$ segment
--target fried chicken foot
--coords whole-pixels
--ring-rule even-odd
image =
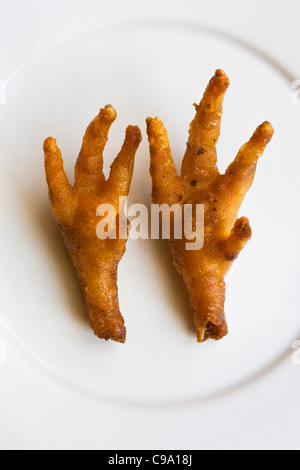
[[[190,126],[186,151],[182,162],[181,177],[177,175],[171,152],[166,129],[159,117],[147,119],[147,129],[150,147],[151,165],[150,170],[153,183],[153,200],[155,204],[191,204],[204,204],[204,247],[200,250],[190,251],[186,250],[186,238],[179,240],[171,236],[169,244],[177,270],[181,273],[189,293],[199,343],[211,338],[217,340],[229,333],[224,313],[225,291],[224,279],[233,262],[251,237],[251,229],[247,217],[237,218],[238,211],[246,193],[251,187],[255,173],[257,162],[273,135],[273,128],[267,121],[257,128],[250,140],[240,150],[237,156],[224,174],[220,174],[217,167],[217,158],[216,145],[220,135],[223,100],[230,81],[222,70],[218,70],[210,81],[199,106],[195,104],[196,114]]]
[[[96,214],[97,207],[102,204],[112,204],[119,215],[119,198],[128,195],[133,172],[135,154],[141,141],[141,134],[139,128],[134,126],[129,126],[126,131],[125,141],[119,154],[112,165],[109,177],[106,181],[103,171],[103,153],[110,127],[117,115],[113,107],[108,104],[99,114],[89,126],[84,137],[81,150],[75,166],[75,181],[72,188],[63,168],[63,161],[55,139],[50,136],[44,143],[45,165],[46,178],[49,190],[49,197],[52,210],[61,230],[64,242],[71,257],[82,285],[92,329],[99,338],[124,343],[126,339],[126,330],[123,317],[120,312],[118,299],[117,276],[118,265],[126,250],[126,239],[109,239],[101,240],[97,237],[96,228],[100,219]]]

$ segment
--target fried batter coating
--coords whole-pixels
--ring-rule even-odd
[[[183,278],[188,290],[196,328],[198,342],[202,342],[210,338],[217,340],[229,333],[224,313],[225,291],[224,279],[233,262],[251,237],[251,229],[247,217],[237,218],[238,211],[246,193],[251,187],[255,173],[257,162],[273,135],[273,129],[270,123],[265,122],[257,128],[250,140],[240,150],[236,158],[229,166],[225,174],[220,174],[217,167],[217,158],[216,145],[220,135],[223,99],[230,81],[222,70],[218,70],[210,81],[199,106],[195,104],[196,114],[190,126],[186,151],[182,162],[181,177],[178,176],[173,162],[166,129],[159,117],[147,119],[147,128],[150,147],[151,163],[150,171],[153,183],[153,201],[157,204],[191,204],[204,204],[204,247],[200,250],[190,251],[186,250],[186,239],[178,240],[171,236],[169,243],[176,268]]]
[[[103,171],[103,151],[106,144],[110,127],[118,114],[111,105],[107,105],[91,123],[87,129],[75,167],[75,181],[72,188],[64,171],[61,153],[54,138],[50,137],[44,141],[45,167],[46,177],[49,190],[49,197],[52,210],[61,230],[64,242],[72,259],[82,286],[92,329],[99,338],[124,343],[126,339],[126,330],[123,318],[119,309],[117,281],[117,271],[118,265],[126,250],[126,239],[111,239],[101,240],[97,237],[96,228],[100,219],[96,215],[97,207],[101,204],[112,204],[119,214],[119,197],[128,196],[133,172],[135,154],[141,141],[141,133],[138,127],[128,126],[126,132],[125,140],[121,150],[112,165],[109,177],[106,181]]]

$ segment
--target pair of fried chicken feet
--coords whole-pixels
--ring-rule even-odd
[[[172,157],[166,130],[159,118],[147,118],[147,129],[150,148],[151,165],[150,169],[153,183],[153,203],[158,204],[180,204],[183,210],[185,204],[204,204],[204,245],[201,250],[191,251],[186,250],[186,238],[176,239],[171,236],[169,243],[176,268],[183,278],[189,293],[199,343],[211,338],[218,340],[226,335],[228,330],[224,312],[225,292],[225,276],[234,261],[251,236],[251,230],[248,219],[244,217],[237,219],[239,209],[245,195],[251,186],[255,173],[257,162],[273,135],[273,127],[267,121],[258,127],[249,141],[242,148],[224,174],[220,174],[217,167],[216,145],[220,134],[223,98],[230,82],[223,70],[218,70],[210,81],[199,106],[195,104],[196,114],[190,126],[188,143],[182,164],[181,175],[177,174]],[[116,118],[116,110],[108,104],[88,126],[75,167],[75,182],[71,187],[63,168],[63,161],[55,139],[50,137],[44,142],[45,168],[52,210],[61,230],[64,242],[71,257],[82,285],[92,329],[99,338],[124,343],[126,339],[126,330],[123,317],[119,310],[117,279],[118,265],[126,250],[126,239],[122,238],[100,240],[95,232],[99,219],[96,212],[98,205],[112,203],[119,217],[119,198],[128,196],[133,172],[135,155],[142,138],[138,126],[129,126],[120,152],[112,164],[109,178],[105,179],[103,171],[103,152],[111,125]]]

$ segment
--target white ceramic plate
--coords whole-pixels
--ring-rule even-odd
[[[0,300],[0,323],[3,334],[25,359],[50,378],[105,401],[143,406],[205,403],[210,398],[222,399],[241,387],[257,382],[290,357],[291,345],[300,335],[300,298],[297,293],[300,257],[298,238],[299,216],[296,204],[300,197],[299,174],[299,109],[292,102],[290,76],[284,69],[254,48],[195,21],[156,19],[122,20],[117,22],[110,18],[103,24],[87,24],[33,50],[6,85],[6,104],[0,107],[0,145],[1,161],[0,202],[2,226],[0,247],[2,264],[1,285],[5,287]],[[118,110],[118,118],[111,130],[105,154],[106,172],[121,145],[127,124],[139,124],[143,134],[143,142],[138,151],[130,201],[151,205],[151,183],[149,173],[149,155],[145,124],[145,117],[159,115],[165,123],[178,169],[183,155],[189,124],[194,114],[193,103],[199,101],[208,81],[217,68],[223,68],[232,82],[225,101],[222,134],[218,147],[220,169],[224,170],[257,126],[266,119],[275,127],[275,136],[259,163],[255,181],[239,213],[249,217],[254,236],[227,277],[226,311],[230,335],[221,341],[197,344],[185,289],[163,241],[130,241],[119,269],[119,297],[128,332],[126,345],[99,341],[90,330],[78,281],[49,208],[43,168],[42,142],[49,135],[56,137],[70,178],[86,127],[103,105],[110,103]]]

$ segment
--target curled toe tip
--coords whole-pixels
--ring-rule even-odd
[[[258,126],[254,133],[252,137],[252,142],[255,144],[261,145],[264,147],[270,142],[272,138],[274,133],[274,129],[272,125],[267,121],[266,121],[259,126]]]
[[[274,129],[270,122],[266,121],[262,124],[262,127],[264,130],[266,132],[272,135],[273,135],[274,131]]]
[[[266,137],[269,138],[267,137],[271,138],[272,137],[274,133],[274,129],[270,122],[266,121],[260,125],[257,129],[257,133],[262,134]]]
[[[146,121],[147,127],[150,127],[155,121],[156,120],[159,118],[155,117],[157,118],[147,117]]]
[[[239,231],[242,237],[242,238],[247,239],[251,238],[252,234],[250,223],[247,217],[242,217],[236,221],[236,227],[237,231]]]
[[[226,89],[229,85],[230,83],[230,81],[228,77],[224,71],[225,70],[219,69],[217,69],[215,73],[214,78],[215,79],[219,82],[221,82],[224,86]]]
[[[46,150],[56,149],[56,139],[52,137],[48,137],[44,142],[43,144],[43,148],[46,152]]]
[[[154,117],[156,118],[147,118],[146,123],[147,121],[147,130],[151,132],[153,134],[157,136],[161,136],[166,134],[166,133],[163,122],[161,121],[159,117]]]
[[[244,239],[250,239],[252,235],[252,232],[251,227],[249,223],[249,221],[248,221],[242,225],[240,229],[241,231],[241,233]]]
[[[131,136],[131,137],[134,141],[141,142],[142,138],[142,136],[141,131],[138,126],[128,126],[126,131],[127,135]]]
[[[99,116],[103,117],[108,120],[111,121],[115,120],[117,116],[117,112],[116,111],[111,104],[109,104],[104,107],[104,108],[100,110]]]
[[[215,77],[223,77],[223,76],[227,77],[223,69],[217,69],[215,73]]]
[[[161,124],[162,122],[158,116],[157,116],[153,118],[152,117],[148,117],[146,120],[147,124]]]

